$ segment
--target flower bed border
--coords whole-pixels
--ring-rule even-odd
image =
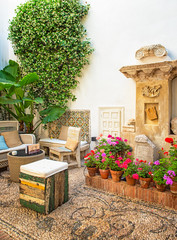
[[[160,192],[155,188],[151,187],[147,189],[145,189],[141,188],[139,184],[134,185],[136,186],[131,186],[127,184],[127,183],[123,181],[119,182],[115,182],[110,178],[106,179],[102,179],[99,175],[93,177],[89,177],[88,174],[85,178],[85,181],[86,185],[97,189],[103,190],[108,192],[122,195],[126,197],[129,197],[134,198],[148,202],[159,204],[164,207],[168,207],[177,210],[177,195],[172,194],[168,189],[164,192]]]

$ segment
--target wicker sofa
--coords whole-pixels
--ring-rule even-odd
[[[19,134],[22,142],[23,144],[20,145],[15,147],[6,149],[4,150],[0,150],[0,169],[8,166],[7,153],[9,153],[11,151],[23,149],[26,149],[27,146],[36,142],[35,135],[33,134]],[[18,121],[0,121],[0,132],[4,132],[9,131],[9,132],[14,130],[18,130]]]

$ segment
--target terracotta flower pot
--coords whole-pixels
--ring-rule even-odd
[[[126,176],[126,181],[128,185],[134,186],[136,183],[136,179],[132,178],[134,177]]]
[[[157,190],[161,192],[165,191],[166,187],[166,185],[164,184],[159,185],[156,181],[155,183]]]
[[[175,181],[174,180],[172,185],[170,185],[170,189],[171,193],[176,194],[177,194],[177,182]]]
[[[121,177],[123,173],[123,171],[118,171],[110,170],[112,178],[112,179],[114,182],[118,182],[121,181]]]
[[[140,184],[142,188],[149,188],[150,182],[151,182],[151,178],[144,178],[140,177]]]
[[[96,167],[91,168],[87,167],[88,173],[90,177],[92,177],[96,175]]]
[[[110,170],[109,169],[103,170],[104,169],[99,169],[100,173],[102,179],[108,179],[110,172]]]

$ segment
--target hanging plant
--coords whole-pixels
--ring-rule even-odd
[[[30,0],[25,3],[18,6],[16,10],[16,15],[12,20],[9,27],[9,38],[11,41],[13,46],[14,52],[18,57],[24,74],[35,72],[38,74],[39,78],[38,82],[33,84],[33,88],[29,89],[34,96],[42,97],[46,106],[50,106],[56,104],[64,107],[70,99],[73,101],[77,98],[71,91],[77,87],[78,83],[77,77],[81,77],[81,72],[84,66],[89,63],[89,56],[93,51],[90,42],[86,37],[86,31],[82,23],[83,19],[88,13],[89,5],[83,5],[77,0]]]

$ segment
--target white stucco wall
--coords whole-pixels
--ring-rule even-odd
[[[125,122],[129,119],[135,117],[135,82],[131,79],[126,78],[118,71],[122,66],[136,64],[135,55],[136,50],[143,46],[160,43],[165,46],[169,53],[169,56],[173,59],[177,59],[177,34],[176,30],[177,20],[177,16],[176,12],[177,6],[177,0],[172,0],[168,1],[164,0],[108,0],[86,0],[91,6],[85,25],[92,43],[95,50],[91,58],[90,65],[86,67],[83,72],[83,76],[80,80],[80,84],[75,92],[77,97],[76,101],[70,104],[70,107],[74,109],[91,109],[91,136],[97,136],[99,127],[98,116],[98,108],[104,106],[125,106]],[[0,44],[1,58],[5,62],[9,58],[13,59],[14,57],[12,50],[6,41],[8,21],[13,15],[13,9],[20,3],[25,2],[25,0],[0,0],[2,14],[0,15],[1,23],[0,31],[2,30]]]

